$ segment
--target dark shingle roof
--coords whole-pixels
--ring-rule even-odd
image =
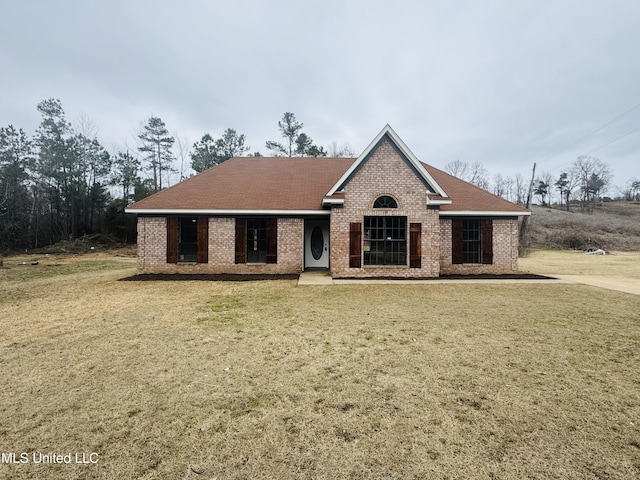
[[[490,193],[474,185],[459,179],[447,173],[429,165],[423,164],[429,173],[443,189],[452,201],[451,205],[441,205],[441,214],[464,211],[473,212],[514,212],[514,215],[521,214],[528,212],[525,208],[508,201],[503,198]]]
[[[131,205],[128,210],[149,209],[236,210],[322,210],[322,198],[353,162],[353,158],[339,158],[239,157],[230,159],[180,183]]]

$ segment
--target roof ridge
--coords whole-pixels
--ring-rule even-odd
[[[388,123],[375,137],[351,166],[324,196],[331,196],[342,188],[351,178],[359,168],[369,157],[378,144],[386,137],[394,144],[397,149],[406,159],[416,172],[427,185],[434,189],[436,194],[438,194],[444,198],[448,198],[447,194],[444,190],[422,165],[422,163],[414,154]]]

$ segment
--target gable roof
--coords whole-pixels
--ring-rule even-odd
[[[340,191],[382,141],[389,140],[403,158],[420,177],[430,191],[427,197],[427,205],[439,205],[441,216],[470,215],[513,216],[531,215],[528,210],[418,160],[388,124],[358,158],[294,157],[238,157],[230,159],[182,182],[139,201],[127,208],[125,212],[147,215],[329,215],[331,210],[323,207],[343,204],[345,194]]]
[[[332,158],[249,157],[235,157],[135,203],[126,209],[127,213],[150,214],[249,214],[258,212],[264,214],[329,214],[328,210],[322,208],[322,200],[324,195],[353,162],[354,158]]]
[[[401,156],[416,173],[427,186],[431,193],[437,194],[442,198],[447,198],[447,195],[443,189],[429,173],[402,140],[391,127],[388,123],[365,149],[350,167],[331,188],[325,196],[330,197],[336,193],[341,191],[355,173],[384,140],[388,140]]]

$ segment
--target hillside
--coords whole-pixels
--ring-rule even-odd
[[[581,213],[578,206],[572,206],[572,211],[568,212],[557,207],[546,207],[532,206],[532,214],[529,223],[529,231],[526,243],[526,248],[559,249],[574,249],[601,248],[607,251],[640,251],[640,203],[622,202],[609,202],[599,205],[592,214]]]

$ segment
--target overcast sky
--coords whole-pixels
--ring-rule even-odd
[[[98,127],[100,140],[111,151],[135,145],[135,134],[150,115],[162,117],[171,133],[193,144],[206,132],[218,137],[228,126],[246,135],[250,150],[268,154],[264,141],[278,138],[277,123],[285,111],[293,112],[316,143],[328,147],[332,142],[349,143],[358,155],[388,122],[420,160],[441,168],[450,161],[481,162],[492,173],[529,175],[533,164],[556,175],[582,153],[597,156],[612,167],[617,185],[640,175],[640,2],[611,0],[381,1],[108,0],[0,0],[0,126],[15,125],[32,135],[41,120],[35,105],[45,98],[60,98],[69,121],[77,122],[83,114]],[[585,139],[588,135],[620,116],[614,122]]]

